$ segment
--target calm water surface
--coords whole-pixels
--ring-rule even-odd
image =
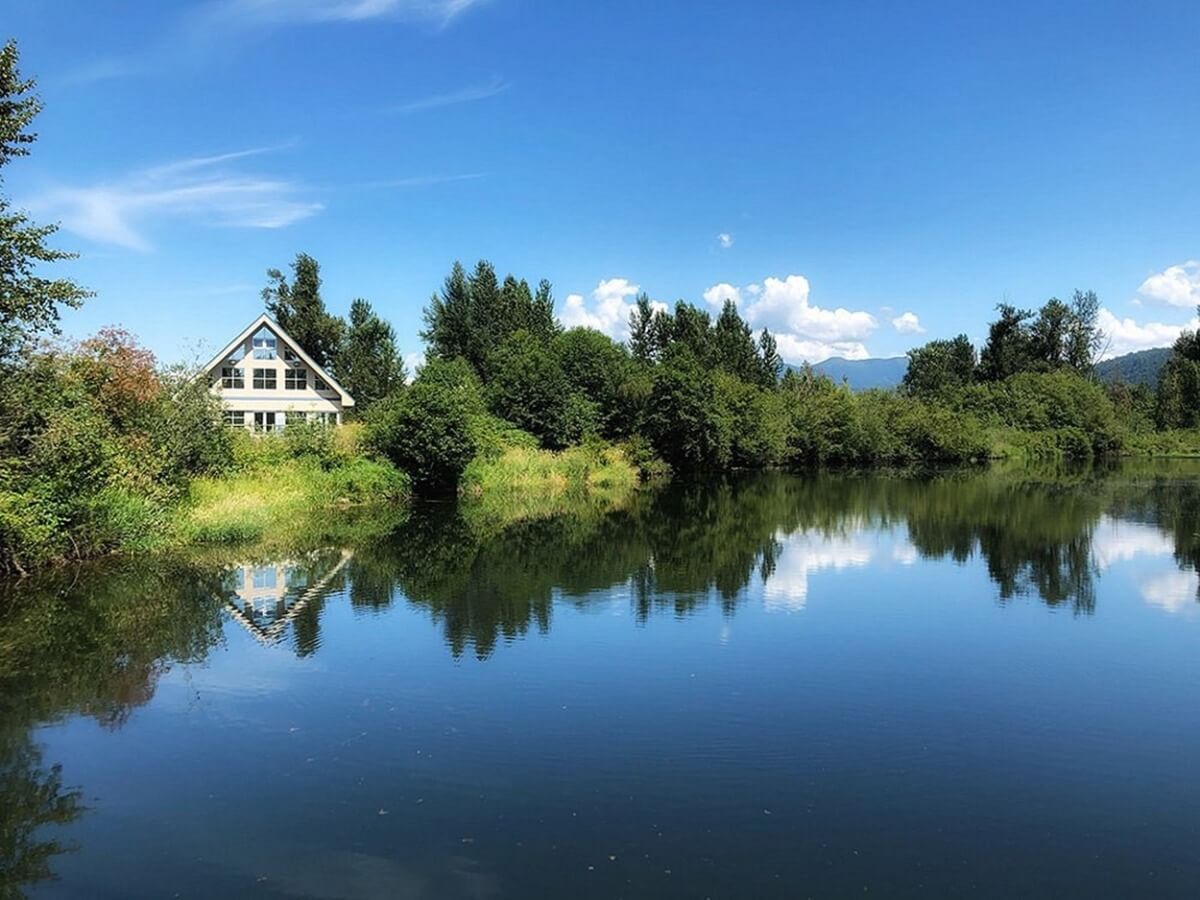
[[[0,893],[38,897],[727,898],[886,896],[1196,897],[1200,892],[1200,465],[1162,465],[1101,473],[1002,472],[910,477],[768,475],[641,496],[626,510],[498,529],[442,509],[420,510],[385,544],[270,559],[220,557],[119,563],[0,593]]]

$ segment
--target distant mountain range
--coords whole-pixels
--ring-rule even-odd
[[[889,389],[899,386],[907,368],[907,357],[855,359],[830,358],[813,366],[814,371],[827,376],[837,382],[846,381],[852,390],[858,391],[876,388]],[[1171,353],[1171,348],[1156,348],[1131,353],[1100,362],[1096,368],[1097,376],[1104,382],[1122,381],[1129,385],[1144,384],[1153,388],[1157,383],[1159,373]]]
[[[1104,382],[1112,382],[1121,381],[1130,385],[1143,384],[1153,388],[1157,385],[1160,371],[1171,355],[1171,348],[1156,348],[1134,352],[1104,361],[1096,365],[1097,376]]]

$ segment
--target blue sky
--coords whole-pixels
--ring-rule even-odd
[[[405,354],[418,353],[421,309],[454,260],[491,259],[501,272],[552,280],[563,321],[597,326],[620,338],[635,285],[662,302],[738,300],[751,322],[777,330],[788,359],[898,354],[926,339],[965,332],[978,340],[997,301],[1031,306],[1080,286],[1100,293],[1112,353],[1170,343],[1200,299],[1200,229],[1192,206],[1200,173],[1195,112],[1200,66],[1185,37],[1200,29],[1200,6],[1193,3],[829,3],[536,0],[213,0],[206,2],[46,0],[7,4],[4,31],[19,40],[24,72],[37,76],[46,107],[34,156],[7,167],[5,191],[41,220],[62,222],[59,244],[82,253],[71,272],[99,295],[63,323],[73,337],[114,322],[130,329],[166,361],[220,345],[259,312],[264,273],[304,250],[321,261],[328,305],[338,313],[362,295],[394,322]]]

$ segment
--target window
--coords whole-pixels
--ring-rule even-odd
[[[222,367],[221,374],[221,383],[223,388],[244,388],[245,384],[244,373],[244,369],[236,367]]]
[[[318,412],[314,414],[316,422],[326,426],[333,426],[337,424],[337,413],[333,412]]]
[[[263,390],[274,390],[277,386],[277,374],[274,369],[256,368],[253,371],[253,388]]]
[[[285,425],[290,426],[307,422],[307,413],[300,411],[287,411],[285,414]]]
[[[290,369],[285,371],[285,388],[289,390],[303,390],[307,388],[307,370],[302,368]]]
[[[275,336],[268,330],[264,328],[258,331],[252,339],[253,355],[255,359],[275,359],[277,343]]]
[[[283,354],[284,360],[288,362],[298,362],[299,358],[293,350],[285,347]]]
[[[225,410],[223,413],[223,420],[225,425],[230,426],[245,427],[245,412],[240,410]]]
[[[252,579],[253,587],[257,589],[274,589],[277,585],[277,573],[275,567],[257,567],[253,570]]]
[[[328,384],[320,377],[314,375],[314,389],[318,391],[323,391],[328,390]]]
[[[271,432],[276,431],[276,413],[272,412],[254,412],[254,430],[258,432]]]

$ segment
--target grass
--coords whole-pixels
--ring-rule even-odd
[[[385,533],[403,519],[412,485],[408,476],[388,463],[359,455],[352,435],[340,435],[335,443],[310,449],[275,438],[245,439],[235,449],[235,470],[222,476],[195,479],[175,518],[173,543],[197,545],[257,544],[263,547],[294,548],[352,541]]]
[[[460,493],[464,500],[464,513],[479,523],[513,522],[559,515],[584,507],[619,508],[635,493],[639,485],[639,471],[620,446],[586,445],[556,452],[524,447],[511,447],[496,455],[477,457],[467,468],[460,483]]]

